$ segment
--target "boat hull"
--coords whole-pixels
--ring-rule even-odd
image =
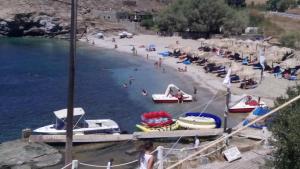
[[[189,112],[184,115],[186,116],[195,116],[206,117],[214,119],[216,127],[216,128],[220,128],[222,124],[222,122],[221,118],[216,115],[210,113],[202,112]]]
[[[178,99],[170,100],[161,100],[153,99],[153,102],[156,103],[178,103]],[[184,100],[182,101],[184,102],[192,102],[192,100],[186,100],[188,99]]]
[[[254,110],[256,108],[254,107],[252,108],[239,108],[229,109],[229,112],[232,113],[248,113]]]
[[[187,122],[179,120],[178,119],[178,123],[180,127],[190,129],[209,129],[216,128],[216,125],[214,124],[202,124],[204,125],[198,124],[194,124]]]
[[[118,125],[115,121],[108,119],[99,119],[97,120],[85,120],[85,124],[89,127],[80,127],[82,128],[77,127],[73,129],[73,134],[100,134],[98,133],[109,134],[120,133],[120,129]],[[54,124],[51,124],[34,130],[34,132],[40,134],[59,135],[65,135],[66,133],[66,129],[56,129]]]

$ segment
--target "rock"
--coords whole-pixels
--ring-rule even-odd
[[[15,140],[17,141],[11,141],[0,144],[0,167],[1,169],[7,166],[11,167],[9,168],[16,167],[24,167],[24,169],[28,166],[33,168],[50,166],[58,164],[62,159],[62,155],[54,148],[46,144],[40,143],[29,143],[25,141],[19,140]]]
[[[0,33],[1,35],[10,36],[24,36],[28,35],[33,36],[52,36],[60,34],[65,34],[69,32],[69,26],[59,18],[57,17],[47,15],[43,13],[40,13],[31,12],[27,13],[18,13],[14,15],[13,19],[1,19],[0,17]]]
[[[10,169],[33,169],[28,165],[16,165],[18,166],[14,166]]]
[[[39,168],[42,167],[52,166],[57,164],[61,161],[62,157],[62,155],[57,153],[53,154],[51,154],[46,156],[42,156],[34,159],[33,161],[36,162],[35,165],[35,166]]]

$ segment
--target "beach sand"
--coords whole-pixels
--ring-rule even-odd
[[[96,46],[105,48],[110,49],[114,49],[117,44],[117,48],[115,50],[122,52],[133,53],[132,50],[133,45],[137,51],[137,55],[147,58],[150,60],[157,61],[161,58],[162,60],[162,66],[166,65],[173,68],[175,72],[179,68],[183,69],[186,65],[179,63],[177,63],[178,59],[171,57],[163,57],[158,54],[159,52],[167,50],[169,45],[174,44],[178,41],[180,46],[189,47],[195,50],[200,46],[201,46],[201,42],[197,40],[187,39],[183,39],[180,37],[172,36],[174,37],[164,37],[153,35],[136,35],[132,38],[125,38],[121,39],[117,36],[110,36],[103,39],[99,39],[92,35],[88,35],[89,43],[90,43]],[[247,94],[261,97],[263,101],[267,103],[268,106],[273,106],[276,98],[280,96],[284,96],[288,87],[296,85],[297,81],[289,81],[285,79],[276,79],[273,75],[268,73],[264,73],[264,78],[261,84],[257,88],[253,89],[240,89],[239,86],[241,84],[232,84],[231,89],[232,94],[240,95]],[[213,74],[209,73],[205,73],[203,67],[192,64],[187,66],[188,72],[177,72],[191,77],[194,81],[202,87],[207,89],[214,93],[218,91],[226,92],[226,87],[222,83],[224,79],[217,77]],[[145,47],[146,47],[150,44],[155,44],[156,48],[156,51],[150,52],[146,51]],[[260,70],[256,70],[257,79],[259,80]],[[112,42],[112,38],[116,38],[116,42]],[[82,41],[86,41],[85,37]]]

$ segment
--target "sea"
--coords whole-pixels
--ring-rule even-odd
[[[220,98],[207,106],[203,106],[215,95],[208,90],[199,86],[183,73],[178,72],[172,68],[163,66],[165,70],[155,68],[153,61],[147,60],[143,57],[118,52],[114,50],[105,49],[78,42],[77,46],[75,88],[75,107],[81,107],[85,110],[87,119],[112,119],[118,123],[122,131],[130,133],[136,130],[135,125],[140,122],[140,117],[143,113],[153,111],[167,111],[175,117],[177,117],[186,112],[193,111],[209,111],[222,117],[224,109],[224,98]],[[53,111],[66,108],[67,101],[69,42],[64,40],[25,37],[27,38],[0,38],[0,142],[2,142],[20,138],[22,129],[29,128],[33,129],[50,124],[55,123],[55,117]],[[188,93],[192,93],[195,86],[199,92],[195,95],[197,101],[190,103],[176,104],[154,104],[151,98],[151,94],[158,93],[164,93],[167,86],[172,83]],[[141,94],[143,89],[149,93],[146,97]],[[229,120],[229,124],[234,124],[234,121]],[[125,82],[128,88],[123,87]]]

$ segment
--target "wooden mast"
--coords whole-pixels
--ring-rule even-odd
[[[73,132],[73,121],[74,101],[74,95],[75,75],[75,66],[76,46],[76,38],[77,18],[77,0],[72,0],[71,9],[71,23],[70,38],[69,59],[69,73],[68,84],[68,88],[67,115],[66,123],[67,123],[66,141],[65,150],[65,165],[66,165],[72,162],[72,152]]]

